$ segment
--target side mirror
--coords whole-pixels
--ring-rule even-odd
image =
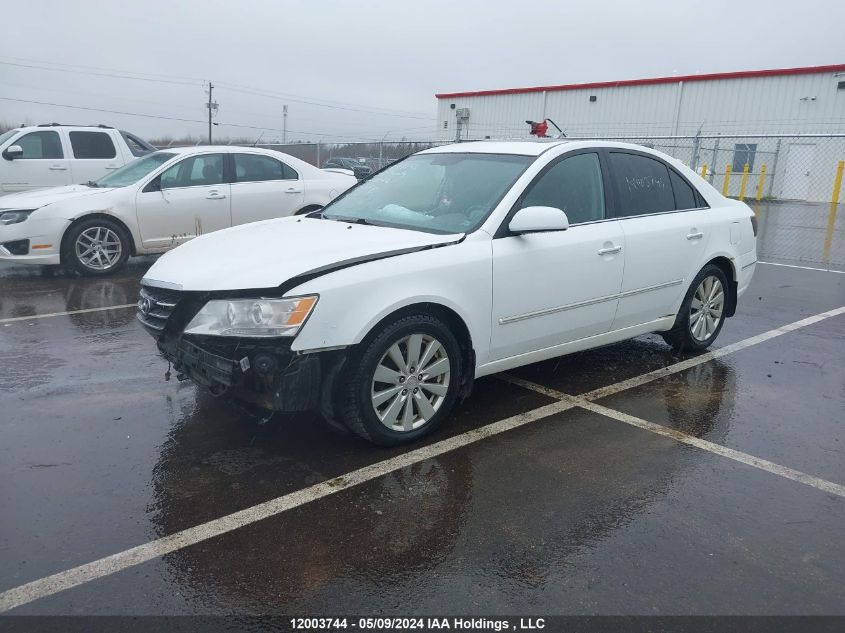
[[[543,206],[532,206],[518,210],[507,226],[512,234],[521,234],[535,232],[560,231],[569,229],[569,222],[565,212],[558,208]]]
[[[152,180],[143,188],[143,192],[154,192],[161,191],[161,177],[157,176]]]
[[[3,157],[8,160],[13,160],[17,158],[21,158],[24,152],[20,145],[10,145],[3,153]]]

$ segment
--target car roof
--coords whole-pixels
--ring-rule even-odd
[[[681,162],[676,159],[652,148],[627,142],[598,139],[575,140],[571,139],[539,139],[526,141],[521,140],[509,141],[477,141],[454,143],[438,146],[419,152],[421,154],[446,153],[487,153],[538,156],[554,149],[558,152],[588,148],[606,148],[629,149],[651,154],[675,162]]]
[[[551,148],[568,142],[564,140],[549,141],[476,141],[456,143],[434,147],[420,152],[424,154],[429,153],[485,153],[510,154],[532,156],[538,156]]]
[[[184,155],[196,153],[206,153],[210,152],[219,153],[227,153],[244,152],[262,154],[278,157],[279,154],[289,155],[278,151],[258,147],[231,145],[198,145],[194,146],[168,147],[159,147],[156,151],[164,151],[180,155]]]

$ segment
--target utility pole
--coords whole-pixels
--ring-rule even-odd
[[[212,144],[212,97],[213,85],[211,81],[209,81],[208,98],[208,102],[207,106],[208,110],[208,141],[209,145]]]
[[[212,93],[214,86],[210,80],[208,83],[208,101],[206,106],[208,110],[208,145],[212,144],[212,118],[213,114],[217,112],[218,107],[217,103],[212,101]]]
[[[288,105],[283,105],[283,139],[282,137],[283,144],[287,144],[287,125],[288,109]]]

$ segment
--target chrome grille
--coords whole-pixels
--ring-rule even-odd
[[[152,287],[142,286],[138,303],[138,308],[136,316],[139,322],[153,334],[157,334],[163,331],[167,321],[170,317],[180,298],[179,291],[166,290]]]

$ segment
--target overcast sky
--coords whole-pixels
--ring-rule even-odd
[[[149,137],[206,135],[205,115],[203,80],[215,82],[214,98],[219,104],[217,136],[281,139],[283,103],[289,105],[288,140],[314,140],[434,138],[437,92],[514,87],[727,71],[845,63],[842,28],[845,23],[845,2],[830,0],[676,0],[656,1],[406,0],[375,1],[305,0],[146,0],[142,1],[30,0],[4,3],[4,35],[0,43],[0,121],[16,125],[26,122],[106,123]],[[49,103],[144,115],[73,109]]]

